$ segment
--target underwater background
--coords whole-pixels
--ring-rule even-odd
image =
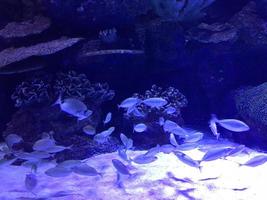
[[[194,184],[187,179],[180,179],[168,170],[176,168],[177,163],[172,160],[177,158],[191,169],[187,172],[199,181],[206,181],[205,171],[210,172],[204,163],[210,161],[215,163],[237,154],[236,160],[231,161],[240,165],[228,168],[227,162],[224,168],[229,170],[237,168],[234,174],[248,174],[240,169],[244,166],[253,169],[255,181],[265,172],[254,170],[258,167],[266,167],[267,157],[267,84],[267,0],[70,0],[0,0],[0,144],[0,174],[7,177],[0,195],[0,199],[121,199],[215,199],[219,196],[201,196],[206,193],[201,184],[190,187],[183,186],[181,190],[173,193],[157,193],[157,187],[176,187],[177,181],[181,183]],[[154,170],[159,175],[163,165],[169,179],[176,182],[165,184],[160,174],[153,184],[149,181],[152,176],[141,175]],[[49,178],[60,180],[65,179],[68,184],[75,183],[77,187],[64,192],[64,184],[58,186],[59,191],[52,191],[53,185]],[[263,196],[252,196],[264,190],[250,190],[252,195],[231,195],[222,199],[255,199],[264,200]],[[97,185],[99,189],[77,195],[77,189],[90,181]],[[248,187],[245,183],[243,187],[232,187],[231,191],[246,192]],[[11,184],[17,175],[25,173],[21,184],[18,180]],[[135,165],[141,165],[142,173],[140,174]],[[138,181],[141,185],[126,185]],[[14,168],[13,172],[8,175],[7,170]],[[121,177],[129,175],[130,179],[125,180]],[[127,192],[125,197],[117,191]],[[198,188],[203,194],[194,193]],[[76,173],[82,178],[72,177]],[[49,188],[43,192],[41,186]],[[49,163],[43,168],[42,162]],[[108,166],[100,164],[105,161]],[[131,170],[138,171],[132,175]],[[105,174],[114,173],[111,177]],[[187,170],[181,175],[186,176]],[[108,188],[115,184],[115,188]]]

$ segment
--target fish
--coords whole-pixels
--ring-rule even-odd
[[[90,135],[95,135],[96,134],[96,130],[93,126],[89,125],[85,125],[87,126],[83,127],[83,132],[86,134],[92,136]]]
[[[193,159],[189,156],[179,151],[174,151],[174,153],[178,159],[189,166],[197,168],[201,171],[200,161],[198,161]]]
[[[256,156],[252,158],[245,163],[243,164],[239,164],[239,166],[243,166],[254,167],[264,164],[266,161],[267,163],[267,156],[265,155],[260,155]]]
[[[222,127],[228,130],[235,132],[244,132],[250,130],[249,126],[245,123],[239,120],[235,119],[223,119],[219,120],[216,116],[217,115],[213,115],[213,120],[217,123]]]
[[[185,135],[185,139],[184,142],[189,143],[194,143],[199,141],[203,138],[204,134],[201,132],[194,132],[188,135]]]
[[[226,157],[231,152],[233,148],[228,148],[229,147],[225,148],[219,148],[210,150],[203,156],[201,161],[211,161]]]
[[[132,159],[133,162],[139,164],[148,164],[156,161],[157,159],[157,157],[153,156],[147,156],[146,154],[143,154],[139,155]]]
[[[246,147],[245,145],[240,145],[236,147],[231,151],[229,152],[228,156],[234,156],[238,155],[244,151],[245,151]]]
[[[56,153],[66,150],[71,149],[73,145],[67,147],[63,146],[56,145],[52,147],[46,149],[45,152],[52,153]]]
[[[164,111],[165,113],[170,115],[176,112],[177,111],[176,108],[175,108],[171,106],[167,107]]]
[[[218,140],[220,136],[220,132],[219,134],[216,123],[216,119],[215,114],[214,116],[212,113],[211,118],[209,122],[209,127],[211,130],[213,134],[214,135],[215,135],[217,140]]]
[[[146,152],[145,155],[146,156],[154,156],[160,152],[160,145],[155,146],[157,147],[153,147]]]
[[[112,159],[112,163],[115,169],[116,169],[119,174],[127,175],[131,175],[131,174],[126,166],[126,165],[123,164],[120,160],[116,159]]]
[[[173,179],[175,181],[181,182],[184,183],[193,183],[193,181],[191,179],[187,178],[180,179],[180,178],[175,177],[175,176],[172,172],[168,172],[166,173],[168,177],[168,178]]]
[[[64,167],[54,167],[52,168],[51,168],[45,171],[45,173],[48,177],[49,176],[57,178],[69,176],[72,172],[72,170]]]
[[[72,169],[73,172],[80,175],[89,176],[98,176],[98,175],[102,176],[103,175],[94,168],[86,164],[80,164],[82,165],[74,166]]]
[[[76,119],[80,120],[79,121],[87,118],[91,116],[93,112],[87,108],[87,106],[81,101],[77,99],[73,98],[69,98],[62,100],[60,96],[56,102],[52,105],[56,105],[59,104],[62,111],[71,115],[78,118]]]
[[[173,121],[169,120],[166,120],[163,125],[163,128],[164,132],[171,133],[174,129],[179,128],[179,125]]]
[[[0,168],[2,166],[6,166],[10,165],[15,162],[18,158],[15,158],[8,160],[4,158],[2,159],[0,159]]]
[[[134,107],[131,113],[136,117],[141,117],[141,118],[145,117],[145,114],[138,109],[139,108]],[[128,113],[128,112],[127,111],[127,113]]]
[[[171,133],[170,136],[169,141],[170,139],[170,142],[173,146],[178,147],[179,145],[177,142],[175,137],[173,133]]]
[[[161,146],[160,147],[160,152],[167,154],[171,153],[172,152],[177,148],[170,144],[166,144]]]
[[[148,106],[154,108],[159,108],[165,106],[168,102],[164,99],[159,97],[155,97],[153,98],[149,98],[142,101],[142,103],[143,103]]]
[[[122,142],[126,149],[131,149],[133,146],[133,140],[129,138],[122,133],[120,134],[120,138]]]
[[[111,121],[112,117],[112,113],[110,112],[108,113],[107,114],[104,121],[102,122],[105,124],[109,123]]]
[[[216,180],[220,177],[213,177],[211,178],[206,178],[200,179],[197,181],[205,181]]]
[[[10,135],[6,136],[5,141],[7,145],[10,149],[14,146],[13,145],[17,144],[23,141],[22,137],[18,136],[20,135],[14,134],[8,134]]]
[[[160,117],[159,120],[159,125],[162,126],[164,125],[165,121],[166,120],[162,117]]]
[[[32,192],[36,187],[38,183],[37,176],[35,174],[31,173],[27,174],[26,174],[24,182],[25,186],[26,189],[30,192]]]
[[[61,167],[63,168],[72,169],[72,168],[80,165],[83,163],[79,160],[68,160],[64,161],[58,164],[57,167],[61,168]]]
[[[39,151],[47,151],[45,150],[55,146],[56,144],[55,145],[55,140],[53,139],[48,138],[44,138],[44,139],[37,140],[34,144],[32,148],[34,149],[32,150]]]
[[[120,108],[126,108],[124,109],[132,108],[141,102],[141,100],[139,98],[131,97],[129,98],[128,98],[121,102],[120,105],[117,106]]]
[[[118,150],[118,154],[120,158],[129,163],[133,162],[132,161],[132,160],[127,154],[127,150],[125,149],[119,148]]]
[[[147,130],[147,126],[145,124],[141,123],[137,124],[134,126],[133,132],[139,132],[137,133],[145,132]]]
[[[110,127],[110,128],[104,131],[103,131],[100,133],[94,136],[93,140],[98,142],[102,142],[106,141],[107,138],[114,132],[115,128],[116,127]]]
[[[16,157],[24,160],[33,161],[40,161],[42,159],[50,158],[51,156],[50,154],[46,152],[41,152],[35,151],[30,153],[26,152],[16,152],[15,155]]]

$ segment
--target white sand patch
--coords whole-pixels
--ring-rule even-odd
[[[0,187],[0,200],[30,199],[35,197],[42,198],[46,197],[50,200],[56,199],[65,200],[127,200],[181,200],[185,199],[224,200],[261,200],[266,199],[267,167],[267,163],[254,168],[244,166],[240,167],[236,162],[243,163],[252,157],[263,153],[251,151],[250,155],[244,155],[236,157],[230,157],[226,160],[221,159],[214,161],[200,163],[203,167],[201,172],[196,168],[190,167],[178,160],[174,154],[165,154],[161,153],[157,154],[158,160],[150,164],[142,165],[133,164],[129,169],[133,175],[130,177],[124,177],[123,184],[124,188],[120,188],[116,182],[116,171],[113,166],[111,160],[114,159],[120,159],[116,153],[105,154],[88,159],[87,163],[103,173],[103,179],[99,176],[92,177],[73,174],[63,178],[55,178],[44,175],[44,171],[54,165],[53,163],[45,164],[39,168],[37,173],[38,185],[34,190],[35,196],[26,190],[24,184],[25,175],[30,172],[30,168],[14,166],[0,166],[0,173],[1,180]],[[196,150],[183,152],[197,160],[203,156],[203,152]],[[188,178],[193,182],[183,182],[168,178],[167,173],[170,172],[177,178],[182,179]],[[63,190],[68,193],[69,196],[53,198],[49,196]],[[132,157],[145,152],[139,151],[131,152],[128,154]],[[215,178],[219,178],[208,180],[200,181],[200,179]]]

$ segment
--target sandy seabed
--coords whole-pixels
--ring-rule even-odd
[[[227,160],[221,159],[209,162],[202,162],[202,171],[196,168],[191,167],[178,160],[174,153],[166,154],[160,153],[156,155],[158,158],[155,162],[143,165],[133,164],[130,168],[130,172],[135,175],[123,177],[123,187],[119,187],[116,181],[117,177],[116,171],[112,164],[112,159],[119,159],[118,154],[114,153],[104,154],[88,159],[87,163],[103,173],[103,177],[99,176],[82,176],[73,173],[67,177],[59,178],[50,177],[44,174],[45,170],[54,166],[56,164],[50,163],[44,164],[37,170],[38,186],[33,190],[34,194],[27,191],[24,183],[25,175],[30,172],[29,168],[21,166],[0,166],[0,200],[28,200],[32,199],[41,200],[51,200],[55,199],[62,200],[158,200],[231,200],[263,200],[267,199],[267,163],[256,167],[239,166],[236,162],[243,163],[254,156],[264,154],[252,150],[249,154],[241,154],[240,156],[228,157]],[[196,149],[183,152],[197,160],[201,159],[204,153]],[[130,151],[128,155],[135,156],[146,152],[141,151]],[[168,177],[167,174],[171,172],[177,179]],[[65,194],[57,197],[52,197],[54,194]],[[189,179],[192,181],[184,181]]]

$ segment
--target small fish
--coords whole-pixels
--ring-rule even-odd
[[[57,153],[65,150],[73,148],[72,147],[72,145],[68,147],[55,145],[56,146],[51,147],[46,149],[45,152],[52,153]]]
[[[126,99],[117,107],[122,108],[131,108],[135,106],[141,102],[141,100],[137,98],[131,97]]]
[[[131,113],[136,117],[141,117],[141,118],[145,117],[145,114],[143,112],[139,111],[139,109],[135,107],[134,107],[133,111]],[[127,111],[127,113],[128,113],[128,112]]]
[[[45,174],[48,176],[59,178],[61,177],[65,177],[71,174],[72,170],[67,168],[61,167],[53,167],[55,168],[51,168],[45,171]]]
[[[240,145],[238,146],[231,151],[229,152],[228,156],[236,156],[245,151],[246,147],[245,145]]]
[[[106,116],[104,121],[102,122],[105,124],[109,123],[111,121],[112,117],[112,113],[110,111]]]
[[[151,157],[150,156],[152,157],[159,153],[160,151],[160,145],[157,145],[157,146],[150,149],[145,153],[145,156]]]
[[[161,98],[153,97],[155,98],[150,98],[143,100],[143,103],[148,106],[154,108],[159,108],[164,106],[168,103],[165,99]]]
[[[76,166],[72,168],[72,171],[77,174],[81,175],[90,176],[95,176],[99,175],[101,176],[103,175],[94,168],[86,164],[82,164],[77,166]]]
[[[129,138],[122,133],[120,134],[120,138],[122,142],[126,149],[131,149],[133,146],[133,140]]]
[[[95,135],[96,134],[96,130],[93,126],[89,125],[85,125],[87,126],[83,127],[83,132],[86,134],[92,136],[90,135]]]
[[[133,162],[139,164],[148,164],[156,161],[157,159],[157,157],[153,156],[146,156],[146,154],[143,154],[139,155],[132,159]]]
[[[164,132],[166,132],[170,133],[175,129],[179,127],[180,126],[176,123],[170,120],[166,120],[164,123],[163,128]]]
[[[179,145],[177,142],[175,137],[173,133],[171,133],[170,136],[169,141],[170,139],[170,142],[173,146],[178,147]]]
[[[167,107],[164,111],[165,113],[170,115],[176,112],[177,111],[176,108],[175,108],[171,106]]]
[[[248,189],[249,188],[245,187],[243,188],[234,188],[231,190],[236,191],[244,191]]]
[[[55,140],[53,139],[48,138],[44,138],[44,139],[37,140],[34,144],[33,146],[33,150],[38,151],[47,151],[45,150],[55,146],[56,144],[55,145]]]
[[[131,175],[131,174],[128,169],[120,160],[114,159],[112,161],[113,166],[114,166],[118,173],[125,175]]]
[[[190,183],[190,184],[194,182],[190,179],[188,178],[179,179],[181,178],[174,177],[176,176],[171,172],[167,172],[167,174],[168,178],[173,179],[175,181],[181,182],[184,183]]]
[[[200,141],[203,137],[204,134],[201,132],[195,132],[191,134],[185,136],[185,141],[184,142],[188,143],[192,143]]]
[[[211,177],[213,178],[209,178],[199,179],[199,181],[205,181],[216,180],[220,177]]]
[[[78,118],[78,120],[82,120],[87,118],[91,116],[93,112],[87,108],[87,106],[81,101],[77,99],[73,98],[69,98],[62,100],[60,95],[59,99],[52,105],[56,105],[59,104],[62,111],[63,111],[73,116]]]
[[[210,121],[209,122],[209,126],[214,136],[215,135],[217,139],[218,140],[220,136],[220,134],[217,129],[216,120],[216,119],[215,115],[212,115]]]
[[[213,116],[213,120],[221,126],[226,129],[234,132],[242,132],[250,130],[249,126],[245,123],[239,120],[233,119],[223,119],[219,120],[214,114]]]
[[[127,155],[127,150],[125,149],[118,149],[118,154],[120,158],[129,163],[131,163],[132,159]]]
[[[193,159],[187,155],[181,152],[177,151],[174,152],[174,153],[179,160],[188,165],[192,167],[199,168],[197,169],[201,170],[200,162]]]
[[[217,149],[213,149],[209,151],[203,156],[202,161],[211,161],[226,157],[232,150],[232,148],[219,148]]]
[[[24,160],[33,161],[38,161],[42,159],[50,158],[52,156],[49,153],[45,152],[39,152],[35,151],[30,153],[26,152],[17,152],[15,153],[16,157]]]
[[[174,146],[170,144],[168,144],[160,146],[160,152],[167,154],[171,153],[172,152],[177,148],[175,147]]]
[[[162,126],[164,125],[165,121],[166,120],[162,117],[160,117],[159,120],[159,125]]]
[[[116,127],[110,127],[110,128],[104,131],[103,131],[100,133],[94,136],[94,141],[101,142],[107,141],[105,140],[114,132],[115,128]]]
[[[14,144],[17,144],[23,141],[22,137],[18,136],[20,135],[14,134],[9,134],[5,139],[5,141],[8,147],[11,148],[12,148]]]
[[[145,124],[141,123],[134,126],[134,132],[138,132],[139,133],[143,132],[147,130],[147,126]]]
[[[64,161],[58,164],[57,167],[59,168],[63,168],[72,169],[72,168],[80,165],[83,163],[79,160],[67,160],[65,161]]]
[[[27,174],[25,178],[25,181],[24,181],[26,189],[30,192],[32,192],[37,185],[38,182],[37,179],[36,175],[32,173],[28,174]]]
[[[252,158],[245,163],[243,164],[238,164],[241,166],[255,167],[263,164],[266,162],[267,162],[267,156],[265,155],[258,155],[260,156],[256,156]]]

